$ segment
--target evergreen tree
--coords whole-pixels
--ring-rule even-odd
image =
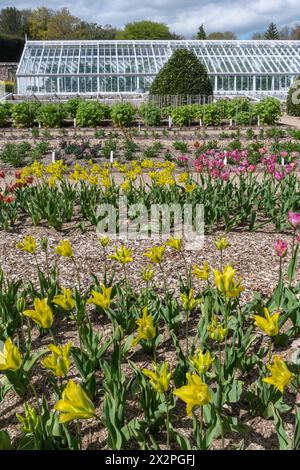
[[[265,33],[265,39],[270,40],[278,40],[280,37],[277,27],[275,23],[271,22],[266,32]]]
[[[207,38],[207,37],[206,33],[204,29],[204,25],[203,24],[199,27],[196,37],[197,40],[206,40]]]
[[[196,55],[191,51],[185,48],[179,48],[174,51],[168,62],[164,65],[155,78],[150,89],[150,94],[155,95],[204,95],[209,96],[213,94],[213,88],[205,67],[198,59]]]

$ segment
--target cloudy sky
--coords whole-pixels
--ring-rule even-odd
[[[252,32],[263,30],[272,20],[279,26],[289,25],[291,26],[300,21],[300,13],[299,0],[61,0],[52,0],[46,2],[42,0],[18,0],[14,1],[0,0],[0,7],[13,6],[20,8],[32,8],[44,5],[50,8],[58,9],[64,6],[68,7],[72,13],[86,20],[121,27],[127,22],[144,19],[164,22],[176,33],[189,37],[196,32],[200,24],[204,23],[207,32],[230,30],[234,31],[239,37],[244,38],[251,36]]]

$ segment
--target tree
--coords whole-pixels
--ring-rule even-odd
[[[237,37],[233,32],[229,31],[224,31],[226,32],[214,32],[209,34],[207,39],[212,40],[236,40],[237,38]]]
[[[279,38],[279,33],[277,27],[275,23],[271,22],[267,30],[264,35],[265,39],[270,40],[278,40]]]
[[[31,39],[46,39],[46,33],[48,28],[48,24],[52,15],[55,13],[51,10],[45,7],[40,7],[33,11],[29,19],[29,34]]]
[[[264,39],[264,33],[262,32],[257,32],[253,34],[251,38],[253,40],[260,40]]]
[[[111,40],[116,39],[117,29],[108,24],[103,26],[96,23],[90,23],[81,21],[79,26],[75,30],[73,34],[75,39],[99,40]]]
[[[174,39],[174,35],[170,32],[169,28],[165,24],[161,23],[154,22],[146,20],[141,21],[133,22],[126,24],[124,30],[118,32],[115,39],[130,40],[148,39],[153,40]]]
[[[150,94],[155,95],[199,95],[199,94],[208,96],[213,94],[213,89],[205,67],[198,59],[196,55],[191,51],[185,48],[180,48],[175,50],[169,60],[162,68],[156,76],[150,88]]]
[[[69,10],[67,8],[63,8],[55,12],[50,18],[48,22],[47,29],[45,35],[45,39],[71,39],[76,38],[76,30],[80,24],[80,19],[70,14]]]
[[[300,76],[298,77],[297,77],[294,83],[291,87],[288,94],[287,99],[287,114],[293,116],[300,116]]]
[[[197,40],[206,40],[207,38],[207,37],[206,33],[204,29],[204,25],[203,24],[199,27],[196,37]]]
[[[14,7],[8,7],[0,10],[0,32],[7,35],[20,36],[21,38],[24,34],[28,32],[28,23],[31,12],[29,9],[24,10],[19,10]]]

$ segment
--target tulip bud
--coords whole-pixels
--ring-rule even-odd
[[[40,241],[41,249],[45,252],[47,251],[48,245],[48,237],[45,236],[41,238]]]
[[[119,324],[115,331],[114,338],[115,341],[120,342],[122,340],[124,336],[124,331],[123,329]]]
[[[20,314],[21,313],[25,310],[26,306],[26,302],[24,298],[25,297],[22,297],[18,298],[16,305],[17,306],[17,310]]]

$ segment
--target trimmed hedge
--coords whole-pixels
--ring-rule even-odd
[[[185,48],[181,48],[174,51],[174,52],[166,64],[162,68],[156,76],[150,88],[150,94],[155,95],[202,95],[209,96],[213,95],[213,88],[205,67],[198,59],[196,55],[191,51]]]
[[[16,36],[12,36],[8,35],[0,34],[0,52],[1,62],[18,62],[22,54],[25,42],[23,38]]]
[[[300,103],[292,103],[293,93],[295,98],[299,101],[300,101],[300,83],[299,85],[294,87],[292,86],[289,91],[286,104],[287,106],[287,114],[293,116],[300,116]],[[300,81],[300,76],[298,77],[297,77],[296,81]]]

